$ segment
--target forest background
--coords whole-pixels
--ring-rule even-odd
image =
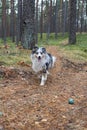
[[[61,46],[61,48],[65,53],[65,55],[70,54],[71,54],[71,57],[77,57],[76,59],[86,60],[87,54],[87,46],[86,42],[87,36],[86,37],[87,29],[87,0],[69,0],[71,1],[65,0],[34,0],[36,1],[29,0],[31,1],[23,0],[1,0],[0,3],[0,45],[3,46],[3,44],[6,48],[10,43],[10,51],[6,51],[9,52],[14,53],[15,47],[13,50],[12,46],[17,46],[21,45],[23,48],[30,49],[36,44],[41,45],[56,45]],[[2,55],[1,60],[2,61],[3,54],[1,49],[1,51]],[[64,46],[64,45],[68,45],[68,46]],[[74,46],[69,46],[71,45],[73,45]]]
[[[87,0],[0,0],[0,130],[72,130],[87,130]],[[31,65],[30,54],[31,56],[31,50],[35,45],[40,46],[45,46],[46,50],[56,57],[56,63],[53,69],[51,70],[46,83],[43,87],[39,86],[40,81],[33,71]],[[74,102],[71,105],[69,101],[73,99]]]

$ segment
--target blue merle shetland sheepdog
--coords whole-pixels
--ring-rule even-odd
[[[45,48],[41,47],[39,47],[35,46],[32,50],[31,56],[32,66],[33,71],[37,72],[35,73],[41,72],[42,73],[41,77],[41,81],[40,85],[42,86],[46,84],[45,83],[47,79],[47,75],[49,74],[48,70],[53,67],[56,60],[56,57],[53,56],[49,53],[47,53]]]

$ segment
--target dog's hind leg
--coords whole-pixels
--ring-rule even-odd
[[[47,79],[47,72],[45,73],[43,73],[42,76],[40,85],[42,86],[46,84],[45,83]]]

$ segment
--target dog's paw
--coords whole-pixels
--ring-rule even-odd
[[[41,82],[40,86],[44,86],[45,83],[43,82]]]

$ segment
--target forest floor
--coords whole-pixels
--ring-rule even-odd
[[[34,73],[32,69],[30,64],[28,65],[24,64],[24,63],[18,67],[5,67],[1,65],[0,68],[0,76],[3,75],[3,78],[0,79],[0,130],[87,130],[87,63],[77,63],[70,60],[64,57],[60,52],[56,46],[48,46],[47,49],[49,52],[56,56],[57,60],[54,68],[51,70],[46,83],[45,86],[40,86],[40,81]],[[74,100],[74,104],[72,104],[72,105],[68,103],[69,98],[73,98]]]

